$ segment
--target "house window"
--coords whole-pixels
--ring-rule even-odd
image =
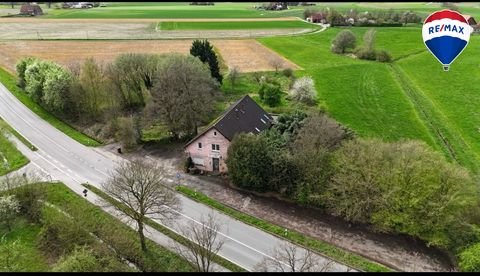
[[[215,132],[214,130],[214,136],[218,135],[217,134],[216,130]]]
[[[219,151],[220,149],[219,145],[217,144],[212,144],[212,151]]]
[[[201,149],[202,147],[202,143],[198,143],[198,148]]]

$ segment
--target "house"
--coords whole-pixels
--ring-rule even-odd
[[[315,23],[320,23],[324,24],[327,23],[327,15],[326,13],[318,12],[313,14],[309,17],[307,19],[308,22]]]
[[[475,19],[473,19],[475,18],[469,15],[463,15],[464,17],[467,21],[470,26],[475,27],[473,26],[477,25],[477,23]]]
[[[218,118],[209,127],[187,143],[184,148],[187,157],[190,157],[195,168],[205,172],[219,173],[223,173],[227,172],[227,167],[225,163],[228,148],[235,135],[241,133],[248,133],[257,134],[271,126],[273,121],[273,117],[263,110],[253,99],[247,95],[235,103]]]
[[[21,6],[20,13],[22,15],[28,15],[32,16],[43,15],[43,12],[40,6],[35,4],[25,4]]]

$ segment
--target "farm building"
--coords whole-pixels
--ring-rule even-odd
[[[236,134],[243,133],[248,133],[257,134],[271,126],[273,121],[273,117],[263,110],[253,99],[247,95],[235,103],[228,109],[211,125],[204,131],[188,142],[184,147],[186,155],[191,158],[194,167],[204,172],[221,173],[227,172],[227,168],[225,162],[229,145]]]
[[[313,14],[309,17],[307,19],[308,22],[315,23],[320,23],[324,24],[327,23],[327,15],[326,13],[318,12]]]
[[[43,12],[40,6],[35,4],[25,4],[21,6],[20,13],[22,15],[27,15],[34,16],[43,15]]]

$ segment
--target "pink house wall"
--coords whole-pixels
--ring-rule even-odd
[[[213,158],[219,158],[219,171],[223,173],[228,171],[225,162],[227,155],[227,151],[230,144],[230,141],[224,137],[221,133],[214,128],[212,128],[194,141],[185,148],[185,152],[193,159],[196,158],[203,159],[203,166],[196,165],[197,168],[207,171],[213,171]],[[217,144],[221,147],[219,151],[212,151],[212,144]],[[202,144],[202,149],[197,145],[200,143]]]

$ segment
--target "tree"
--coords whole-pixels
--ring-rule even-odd
[[[6,196],[0,197],[0,222],[6,227],[9,232],[12,230],[12,224],[15,219],[20,211],[20,205],[17,199],[12,195],[8,195],[10,196]]]
[[[38,103],[42,104],[43,92],[43,86],[45,79],[45,72],[49,70],[50,63],[43,61],[37,60],[26,66],[25,75],[25,90],[31,99]]]
[[[315,98],[317,92],[315,88],[313,79],[310,77],[304,77],[297,79],[294,83],[292,88],[289,92],[289,96],[294,100],[300,102],[311,105],[315,102]]]
[[[233,90],[235,85],[238,80],[239,76],[239,72],[237,67],[234,67],[230,69],[228,74],[227,77],[231,83],[232,89]]]
[[[283,242],[274,248],[272,254],[268,254],[272,257],[265,257],[256,267],[256,271],[267,272],[327,272],[331,267],[333,261],[323,261],[315,260],[314,253],[309,249],[300,248],[292,243],[287,242]]]
[[[332,27],[334,26],[338,26],[345,25],[345,19],[340,13],[333,9],[330,9],[327,16],[327,21]]]
[[[269,65],[273,67],[275,71],[275,74],[277,74],[279,70],[284,64],[284,62],[280,57],[276,56],[270,56],[268,60],[269,64]]]
[[[135,111],[140,108],[144,107],[150,96],[150,91],[153,86],[153,80],[159,64],[165,56],[154,54],[126,53],[118,56],[107,69],[107,74],[119,96],[122,108],[129,111]]]
[[[181,227],[181,234],[190,241],[185,246],[177,245],[177,249],[181,256],[188,260],[189,262],[194,264],[198,272],[214,272],[212,265],[215,257],[222,247],[224,243],[224,239],[218,236],[221,226],[218,220],[213,213],[209,213],[206,218],[202,216],[199,221],[192,221],[186,226]]]
[[[16,65],[16,69],[18,80],[18,81],[17,85],[22,88],[25,88],[25,72],[28,66],[37,61],[38,61],[38,59],[30,57],[25,57],[27,58],[22,58]]]
[[[120,117],[117,122],[118,128],[116,134],[116,138],[122,145],[125,149],[129,150],[134,148],[138,143],[140,139],[140,132],[138,127],[133,117]]]
[[[49,67],[51,69],[45,72],[45,80],[43,86],[43,94],[42,101],[48,110],[58,113],[62,113],[66,111],[69,106],[69,91],[72,79],[72,75],[66,70],[57,65]]]
[[[386,143],[376,139],[362,140],[357,140],[347,142],[335,154],[335,173],[331,180],[325,197],[330,210],[348,220],[353,221],[373,224],[378,229],[385,232],[403,233],[422,239],[429,244],[445,248],[456,246],[457,232],[449,229],[459,229],[459,225],[471,224],[464,213],[478,204],[478,200],[474,196],[478,193],[475,183],[467,171],[459,166],[447,162],[441,154],[434,151],[423,143],[414,141],[404,141],[392,143]]]
[[[214,102],[218,94],[218,87],[215,81],[210,75],[207,66],[203,64],[200,60],[191,56],[185,56],[177,54],[169,55],[161,64],[156,74],[155,83],[152,89],[152,101],[150,110],[152,115],[158,115],[170,130],[175,138],[179,138],[182,134],[185,136],[192,136],[197,134],[197,126],[207,122],[215,110]]]
[[[263,192],[271,190],[268,185],[272,170],[272,165],[273,161],[266,137],[259,135],[240,134],[235,136],[231,144],[228,149],[226,163],[229,170],[229,174],[230,178],[234,184],[242,188],[253,190],[259,192]]]
[[[304,112],[300,110],[295,110],[294,112],[286,113],[282,113],[278,118],[276,124],[273,125],[272,128],[278,130],[279,134],[285,137],[286,142],[290,142],[296,136],[298,132],[302,127],[304,122],[308,115]]]
[[[355,36],[351,31],[347,30],[344,30],[337,34],[337,35],[334,40],[333,40],[331,49],[333,53],[341,54],[345,53],[346,49],[351,48],[351,49],[355,48],[356,41],[356,37]]]
[[[221,85],[223,78],[220,72],[217,56],[212,46],[207,39],[202,41],[198,40],[194,40],[192,43],[192,46],[190,50],[190,54],[195,57],[198,57],[203,63],[207,63],[211,72],[211,76],[217,80]]]
[[[142,160],[133,160],[135,161],[121,163],[112,174],[108,181],[102,185],[106,193],[117,200],[125,206],[114,206],[137,223],[137,231],[140,239],[140,243],[143,251],[147,250],[144,232],[144,226],[148,216],[163,220],[167,220],[171,219],[176,215],[176,211],[180,206],[175,193],[166,186],[165,176],[166,174],[165,169],[157,164],[153,164]]]

